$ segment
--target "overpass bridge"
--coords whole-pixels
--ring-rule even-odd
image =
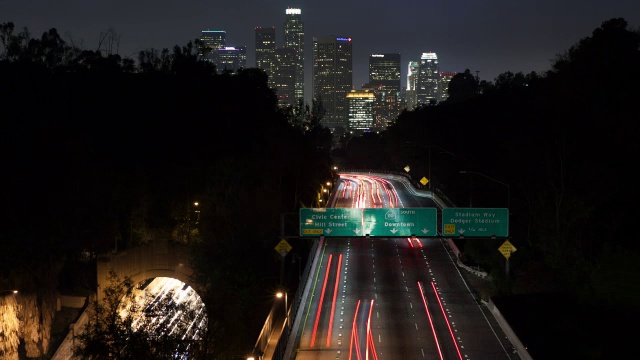
[[[187,284],[197,292],[201,289],[199,284],[193,282],[191,277],[193,271],[189,261],[188,247],[174,242],[167,238],[156,238],[147,243],[119,251],[99,255],[97,261],[97,295],[98,301],[104,300],[104,290],[109,284],[108,278],[112,271],[121,279],[130,278],[133,284],[138,284],[150,279],[161,277],[175,279]],[[89,320],[88,312],[91,306],[87,306],[77,320],[70,325],[70,331],[56,351],[52,358],[54,360],[80,360],[73,355],[73,347],[75,343],[75,337],[83,331]]]
[[[122,279],[129,277],[135,285],[149,279],[160,277],[174,278],[181,281],[198,291],[199,286],[192,281],[191,277],[193,271],[189,263],[188,249],[186,245],[178,244],[167,238],[158,238],[143,244],[117,252],[100,255],[97,260],[97,274],[98,296],[99,301],[105,297],[103,291],[108,284],[109,273],[113,271]]]

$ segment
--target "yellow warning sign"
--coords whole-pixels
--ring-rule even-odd
[[[512,253],[518,250],[516,248],[512,243],[510,243],[507,239],[498,249],[501,254],[507,259],[509,259]]]
[[[276,245],[275,250],[283,256],[283,257],[287,255],[287,254],[292,248],[292,246],[284,239],[283,239]]]
[[[447,235],[455,235],[456,233],[456,228],[455,224],[444,224],[444,234]]]
[[[421,184],[424,185],[428,185],[426,184],[430,181],[425,177],[423,177],[420,181]]]
[[[323,233],[323,229],[302,229],[302,234],[305,235],[322,235]]]

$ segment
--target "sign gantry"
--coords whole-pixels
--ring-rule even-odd
[[[442,208],[442,214],[441,225],[442,233],[438,234],[437,221],[438,212],[436,208],[301,208],[300,213],[300,236],[317,236],[350,237],[367,236],[390,237],[418,236],[425,237],[505,237],[509,237],[508,208]]]
[[[300,236],[345,236],[349,237],[360,236],[378,236],[387,237],[416,235],[421,236],[437,236],[437,210],[433,208],[302,208],[300,212]]]

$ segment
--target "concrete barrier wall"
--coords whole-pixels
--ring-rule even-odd
[[[76,336],[82,333],[89,320],[89,313],[91,310],[91,306],[87,306],[78,318],[74,323],[70,324],[69,329],[70,329],[67,335],[52,357],[51,360],[78,360],[81,358],[73,356],[73,349],[76,345]]]
[[[87,297],[78,296],[60,295],[59,298],[59,303],[60,307],[78,308],[82,308],[86,305]]]
[[[521,359],[526,360],[532,360],[532,358],[528,352],[527,348],[521,342],[509,324],[492,301],[490,298],[486,304],[489,309],[500,326],[507,337],[515,348],[519,355]]]

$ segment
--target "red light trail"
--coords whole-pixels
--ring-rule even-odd
[[[310,345],[310,347],[314,347],[317,330],[318,325],[322,308],[327,282],[331,264],[332,254],[330,254],[328,258],[327,267],[324,279],[323,286],[319,303],[313,330]]]

